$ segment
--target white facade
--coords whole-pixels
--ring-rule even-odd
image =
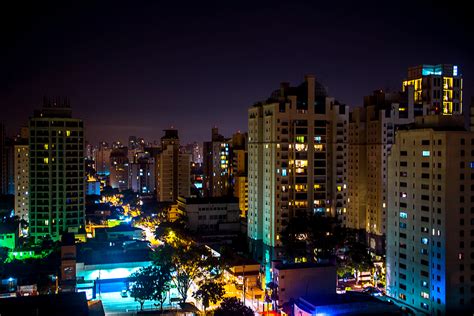
[[[198,232],[208,232],[212,231],[231,232],[236,232],[240,231],[240,211],[237,199],[231,198],[205,198],[201,199],[195,198],[191,198],[185,199],[180,197],[178,200],[178,206],[182,212],[186,215],[188,222],[188,227],[191,231]]]
[[[441,315],[474,310],[474,277],[472,273],[474,261],[473,249],[474,237],[474,133],[433,123],[437,120],[441,122],[452,117],[424,117],[425,122],[416,129],[398,131],[388,162],[390,180],[388,187],[387,254],[387,294],[423,312],[433,315]]]
[[[340,105],[332,98],[327,97],[321,85],[311,76],[307,76],[304,83],[294,88],[282,83],[281,90],[275,91],[268,103],[255,105],[248,110],[248,201],[249,205],[248,216],[248,237],[257,240],[262,240],[264,244],[271,246],[281,246],[280,235],[287,225],[291,217],[316,212],[334,216],[343,210],[346,185],[346,170],[344,166],[345,152],[344,137],[346,137],[349,111],[347,106]]]

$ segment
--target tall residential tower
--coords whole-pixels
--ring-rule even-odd
[[[85,198],[84,144],[83,120],[73,118],[70,106],[67,100],[45,100],[42,109],[34,112],[34,116],[29,119],[29,149],[30,161],[29,165],[30,227],[30,233],[35,239],[49,235],[55,240],[59,239],[61,234],[65,232],[76,232],[84,226]]]

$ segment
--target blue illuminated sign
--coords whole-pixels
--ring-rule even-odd
[[[457,76],[458,74],[458,66],[454,65],[456,66],[453,66],[453,76]]]

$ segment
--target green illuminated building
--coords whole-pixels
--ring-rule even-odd
[[[84,138],[82,120],[73,118],[70,107],[67,100],[45,100],[42,109],[35,112],[29,122],[30,138],[29,148],[30,156],[29,178],[30,206],[30,233],[35,239],[49,235],[53,240],[58,240],[63,232],[76,232],[84,226],[85,206]]]

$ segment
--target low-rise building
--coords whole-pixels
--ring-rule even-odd
[[[337,279],[336,268],[334,265],[313,263],[291,264],[285,264],[274,261],[272,270],[273,272],[273,281],[277,287],[278,295],[277,305],[281,306],[292,301],[304,296],[327,295],[331,295],[336,293],[336,285]]]
[[[240,229],[240,212],[238,199],[233,197],[198,198],[188,198],[178,197],[178,207],[186,216],[189,229],[194,232],[238,232]]]
[[[293,305],[293,315],[303,316],[324,315],[342,315],[346,316],[365,315],[402,315],[401,309],[395,305],[378,299],[363,293],[352,292],[344,294],[319,295],[305,296],[297,299]]]
[[[14,250],[17,244],[18,236],[18,229],[14,227],[12,227],[8,225],[3,224],[1,225],[0,226],[0,247],[2,247],[7,248],[11,250]]]
[[[130,239],[128,240],[136,239],[141,240],[144,238],[144,234],[143,229],[137,227],[133,227],[127,224],[122,224],[117,226],[112,227],[98,228],[95,229],[95,237],[102,240],[109,240]]]

